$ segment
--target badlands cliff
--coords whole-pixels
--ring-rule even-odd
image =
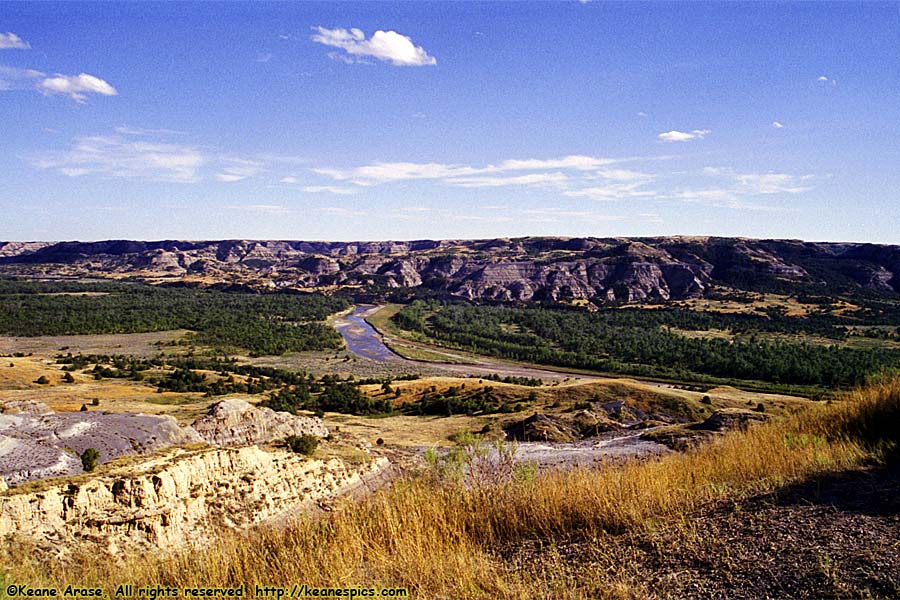
[[[81,542],[97,545],[113,554],[136,547],[169,549],[188,544],[206,544],[223,528],[238,529],[285,517],[348,492],[383,472],[389,465],[387,459],[371,455],[367,443],[344,436],[340,441],[324,441],[325,446],[341,448],[354,456],[353,463],[334,457],[310,458],[280,448],[276,443],[288,436],[305,434],[325,438],[330,434],[320,419],[260,409],[238,397],[217,402],[191,426],[180,427],[173,418],[126,413],[73,412],[55,414],[39,402],[6,402],[0,415],[0,538],[18,535],[49,551],[71,550]],[[83,473],[79,453],[90,446],[100,450],[102,466],[97,473]]]
[[[423,288],[435,293],[465,298],[507,301],[562,301],[582,298],[597,303],[700,297],[729,288],[768,290],[774,286],[809,285],[864,289],[893,294],[900,291],[900,246],[704,237],[628,238],[518,238],[518,239],[360,242],[257,241],[251,240],[202,241],[0,242],[0,274],[55,277],[104,276],[131,276],[158,282],[192,281],[202,284],[237,284],[266,289],[326,289],[347,285],[373,291],[395,288]]]

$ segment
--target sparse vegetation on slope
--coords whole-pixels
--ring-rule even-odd
[[[581,598],[630,594],[629,582],[617,579],[615,571],[563,571],[552,550],[561,540],[582,540],[602,554],[601,538],[621,541],[664,525],[673,526],[724,500],[735,504],[750,496],[880,460],[897,449],[900,414],[900,377],[872,384],[841,401],[813,405],[784,418],[725,435],[714,443],[686,453],[596,470],[576,469],[486,485],[465,486],[427,475],[400,482],[329,515],[305,520],[283,529],[261,529],[246,535],[229,534],[212,548],[196,550],[169,557],[128,557],[124,565],[92,560],[50,563],[9,550],[3,561],[8,580],[103,585],[111,592],[121,572],[129,572],[134,584],[229,585],[238,582],[288,583],[302,581],[315,585],[396,585],[409,587],[417,597],[500,598],[545,597]],[[504,560],[503,549],[531,542],[549,547],[541,575],[525,576]]]

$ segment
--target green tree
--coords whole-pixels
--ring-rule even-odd
[[[94,448],[87,448],[80,456],[83,468],[85,472],[91,472],[95,469],[100,457],[100,453]]]
[[[319,440],[317,436],[306,434],[288,436],[284,441],[293,452],[310,456],[314,453],[318,446]]]

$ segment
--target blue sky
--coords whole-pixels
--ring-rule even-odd
[[[716,235],[900,243],[900,3],[619,3],[575,2],[525,3],[0,3],[0,240],[231,238],[359,240],[547,235],[586,236]]]

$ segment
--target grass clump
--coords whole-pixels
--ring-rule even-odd
[[[319,444],[319,438],[313,435],[305,434],[293,435],[289,436],[285,439],[285,443],[293,452],[307,456],[310,456],[314,454]]]

